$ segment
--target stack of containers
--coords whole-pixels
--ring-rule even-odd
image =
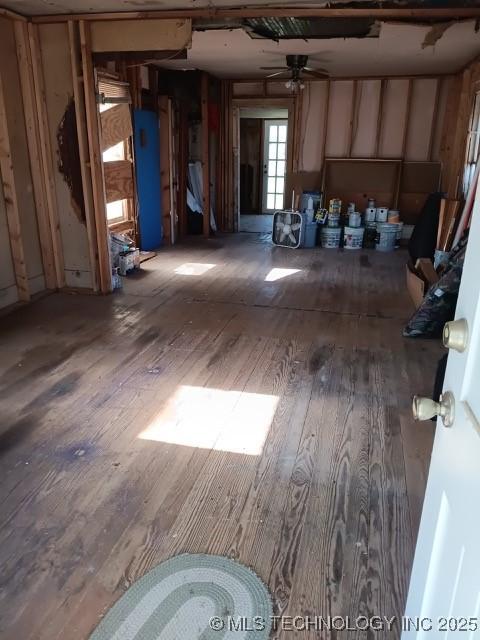
[[[363,244],[364,229],[361,225],[362,221],[361,213],[355,211],[355,203],[350,203],[347,211],[348,219],[348,225],[345,226],[344,231],[344,248],[350,250],[361,249]]]
[[[321,229],[321,246],[324,248],[338,248],[340,244],[341,232],[340,221],[342,201],[336,198],[330,199],[328,212],[327,225]]]

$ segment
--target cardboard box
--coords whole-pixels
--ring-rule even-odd
[[[416,309],[420,306],[426,293],[432,284],[438,281],[438,275],[436,272],[430,259],[426,258],[419,258],[414,266],[410,261],[406,266],[406,278],[407,288]]]

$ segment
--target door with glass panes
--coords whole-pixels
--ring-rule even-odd
[[[263,168],[263,194],[262,209],[263,213],[271,213],[284,208],[285,182],[287,151],[287,119],[280,120],[264,120],[264,145]]]

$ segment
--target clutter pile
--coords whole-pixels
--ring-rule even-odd
[[[121,276],[125,276],[135,270],[140,268],[140,252],[131,238],[126,234],[116,233],[110,232],[110,247],[112,274],[112,285],[114,290],[122,287],[122,283]]]

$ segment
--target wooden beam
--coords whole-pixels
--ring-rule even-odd
[[[328,133],[329,112],[330,96],[330,78],[327,81],[325,104],[325,108],[323,126],[324,135],[323,135],[321,155],[321,163],[322,171],[325,163],[326,153],[326,149]]]
[[[409,79],[407,93],[407,98],[405,118],[404,123],[402,143],[402,150],[401,155],[403,161],[405,158],[408,136],[410,121],[411,108],[413,92],[413,83],[412,79]]]
[[[170,116],[171,112],[170,105],[170,97],[163,95],[158,97],[159,126],[160,142],[160,178],[162,209],[162,218],[163,236],[165,244],[169,245],[173,245],[174,236],[171,205],[171,189],[172,189],[170,169],[171,163],[170,133],[171,129]]]
[[[202,72],[200,82],[202,127],[201,138],[201,152],[203,192],[203,201],[202,205],[203,213],[203,235],[208,238],[210,234],[210,178],[209,155],[209,126],[208,113],[209,91],[209,78],[207,72]]]
[[[63,248],[61,235],[54,173],[53,156],[46,102],[41,51],[38,30],[38,26],[28,23],[28,30],[29,42],[31,53],[36,109],[39,125],[39,136],[41,159],[41,163],[52,241],[57,285],[60,289],[65,286],[65,278]]]
[[[432,161],[433,153],[433,149],[435,138],[435,134],[437,126],[438,119],[438,115],[440,99],[443,84],[442,82],[443,78],[438,78],[436,84],[434,103],[434,108],[432,116],[431,126],[429,140],[428,152],[428,156],[429,161]]]
[[[0,7],[0,16],[5,17],[11,20],[27,23],[29,19],[25,16],[11,10],[4,8]]]
[[[75,106],[76,121],[80,163],[85,212],[90,264],[92,276],[92,288],[96,293],[99,289],[99,268],[94,206],[91,177],[89,167],[89,153],[85,106],[85,100],[82,82],[81,56],[78,25],[70,20],[68,26],[71,64]]]
[[[378,157],[382,131],[383,119],[383,115],[384,99],[386,86],[388,81],[382,78],[380,87],[378,111],[376,132],[374,153],[374,157]]]
[[[188,148],[188,105],[183,97],[180,99],[179,112],[179,119],[178,143],[179,147],[178,160],[178,197],[177,201],[178,207],[178,214],[179,234],[180,238],[184,238],[187,234],[188,230],[187,217],[187,205],[186,201],[187,191]]]
[[[22,21],[16,21],[14,26],[19,73],[23,102],[30,166],[38,229],[40,246],[46,286],[49,289],[56,289],[58,285],[57,281],[52,236],[52,230],[50,226],[46,188],[42,163],[41,146],[38,116],[36,105],[32,58],[29,40],[27,23]]]
[[[357,80],[354,80],[353,83],[352,96],[350,118],[348,134],[347,145],[347,157],[350,158],[351,156],[354,140],[354,128],[356,116],[357,108]]]
[[[3,81],[0,73],[0,173],[3,186],[3,194],[5,205],[11,253],[19,301],[26,301],[30,299],[28,276],[26,266],[18,202],[17,189],[13,167],[12,148],[7,118]]]
[[[101,21],[110,20],[130,20],[202,18],[213,19],[273,17],[324,18],[369,18],[382,20],[400,19],[398,20],[437,19],[441,20],[475,18],[480,16],[480,7],[458,8],[454,7],[444,8],[391,8],[311,7],[252,6],[254,7],[181,9],[165,10],[62,14],[34,16],[30,19],[34,22],[41,23],[64,22],[70,20]]]
[[[111,267],[108,242],[109,241],[106,212],[105,190],[100,143],[99,120],[98,109],[96,101],[95,78],[91,51],[89,25],[83,21],[80,21],[80,43],[86,116],[92,189],[99,267],[99,285],[101,293],[109,293],[112,289]]]

